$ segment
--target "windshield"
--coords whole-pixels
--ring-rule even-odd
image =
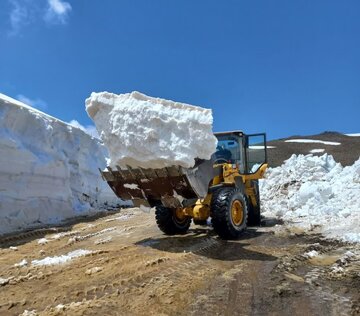
[[[212,160],[216,163],[222,163],[227,162],[235,164],[240,162],[241,157],[240,156],[240,148],[239,141],[238,137],[230,136],[225,136],[223,137],[219,137],[217,146],[216,151],[212,156]]]

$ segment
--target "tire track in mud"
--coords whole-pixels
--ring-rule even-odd
[[[78,292],[73,294],[79,298],[93,299],[107,294],[121,291],[128,292],[143,286],[146,280],[151,281],[153,275],[157,275],[161,278],[167,277],[168,275],[180,270],[185,269],[180,267],[176,268],[171,267],[175,264],[177,265],[184,261],[184,266],[188,269],[195,267],[205,261],[205,258],[197,257],[195,255],[202,255],[216,246],[220,243],[211,238],[206,238],[195,244],[191,245],[192,252],[182,253],[175,258],[171,258],[164,256],[159,256],[156,251],[148,247],[141,247],[133,245],[126,245],[119,248],[118,251],[127,251],[122,255],[109,251],[98,250],[84,257],[93,257],[102,254],[107,254],[112,253],[112,256],[105,257],[86,262],[82,267],[85,268],[106,261],[111,261],[115,263],[115,266],[120,266],[127,261],[135,259],[138,257],[143,258],[147,255],[150,257],[148,261],[143,261],[138,264],[133,265],[133,270],[137,271],[145,268],[146,273],[142,273],[134,277],[125,278],[116,283],[110,284],[106,283],[101,286],[92,288],[84,293]],[[62,266],[47,266],[43,272],[43,267],[25,267],[26,271],[24,275],[20,272],[16,277],[12,278],[10,282],[6,287],[12,286],[21,283],[34,280],[41,280],[45,282],[48,278],[53,279],[57,275],[61,275],[64,271]],[[0,309],[9,305],[17,305],[22,303],[20,302],[4,302],[0,305]],[[167,269],[161,269],[161,273],[159,273],[160,265],[163,267],[164,263]],[[115,277],[119,277],[121,273],[115,273]],[[36,302],[40,303],[39,298]],[[79,266],[80,262],[75,264]],[[15,269],[11,266],[11,270]]]
[[[138,291],[143,292],[155,285],[159,286],[161,283],[178,282],[184,282],[184,279],[193,279],[197,271],[203,271],[209,260],[204,255],[214,251],[223,243],[221,241],[210,238],[206,238],[191,246],[194,250],[189,252],[166,256],[166,254],[153,253],[151,258],[147,262],[142,261],[138,265],[134,265],[132,271],[127,271],[127,275],[137,271],[141,271],[138,275],[131,277],[126,277],[111,283],[105,283],[95,286],[91,286],[83,290],[77,290],[72,292],[67,296],[59,296],[54,299],[53,303],[69,304],[73,302],[75,297],[75,301],[88,301],[97,300],[109,295],[131,294]],[[129,259],[128,256],[119,260],[119,257],[112,257],[118,259],[113,263],[117,266],[121,266],[121,263]],[[114,274],[114,278],[121,276],[121,271]],[[43,308],[50,308],[48,305]],[[143,253],[144,249],[139,249]],[[196,269],[201,265],[201,269]],[[41,303],[37,299],[37,304]],[[138,246],[136,249],[131,250],[139,250]]]
[[[89,224],[83,227],[80,227],[75,230],[69,230],[68,226],[56,228],[42,229],[26,232],[11,236],[0,238],[0,249],[2,246],[5,250],[10,246],[17,245],[28,242],[29,238],[33,243],[37,238],[46,236],[47,241],[45,245],[38,245],[39,247],[46,248],[46,255],[50,256],[54,254],[58,254],[61,250],[73,247],[77,243],[84,241],[88,239],[116,231],[116,235],[129,232],[150,224],[150,219],[145,220],[142,224],[129,226],[125,224],[136,216],[132,215],[129,218],[121,220],[121,224],[123,223],[126,225],[119,225],[111,227],[107,227],[107,221],[103,220],[94,224]],[[55,245],[55,243],[63,243],[65,238],[69,238],[65,244]],[[105,242],[99,241],[98,243],[93,243],[96,245],[100,245]],[[113,220],[110,216],[111,221],[116,221],[116,216]],[[93,232],[88,232],[94,229],[98,230]]]
[[[18,244],[22,242],[24,242],[31,238],[38,237],[42,237],[48,234],[54,234],[64,232],[65,232],[69,229],[66,227],[61,227],[59,228],[46,228],[38,229],[26,232],[19,233],[15,235],[11,235],[6,237],[0,237],[0,248],[4,248],[8,245],[14,243]]]
[[[339,295],[334,292],[334,289],[327,285],[323,284],[322,280],[320,280],[321,276],[325,274],[326,270],[320,267],[316,267],[311,270],[307,272],[304,278],[311,290],[311,294],[310,299],[312,300],[321,298],[320,299],[325,301],[332,305],[332,310],[335,314],[334,315],[344,316],[351,315],[352,306],[353,304],[352,300],[346,297]]]
[[[105,284],[97,288],[87,292],[85,296],[80,298],[90,299],[99,298],[105,294],[111,294],[117,291],[126,293],[130,291],[145,287],[154,279],[160,279],[172,276],[176,280],[188,276],[193,276],[193,272],[187,272],[191,267],[191,270],[200,265],[205,263],[207,259],[201,256],[211,251],[220,245],[220,242],[211,238],[207,238],[195,246],[200,247],[194,251],[181,254],[175,261],[168,257],[157,257],[151,261],[147,261],[144,266],[150,270],[140,273],[139,275],[121,280],[112,284]],[[161,274],[156,273],[161,268]]]
[[[39,229],[34,231],[21,233],[15,236],[9,236],[1,240],[3,245],[7,243],[12,245],[15,240],[18,243],[25,242],[28,246],[24,249],[27,253],[31,249],[37,248],[38,244],[31,244],[26,240],[32,238],[31,243],[38,237],[42,237],[49,233],[47,245],[40,245],[46,249],[46,256],[61,255],[61,250],[69,248],[74,248],[74,244],[84,242],[94,237],[99,237],[105,234],[117,230],[117,234],[120,235],[125,231],[134,230],[150,224],[152,218],[146,218],[137,226],[136,221],[128,223],[137,216],[132,215],[125,219],[121,219],[120,225],[113,227],[106,227],[109,221],[103,220],[84,226],[72,231],[67,227],[44,229]],[[5,283],[0,287],[4,290],[11,288],[15,288],[30,281],[29,286],[38,280],[45,282],[51,281],[58,276],[64,273],[64,268],[58,265],[43,267],[34,267],[29,262],[27,266],[17,268],[12,265],[8,266],[2,273],[2,276],[8,275],[7,279],[2,279]],[[121,255],[114,255],[114,251],[103,250],[91,250],[94,252],[83,257],[92,257],[112,253],[106,260],[117,260],[120,265],[131,258],[135,250],[136,253],[136,245],[131,250],[131,245],[123,245],[116,250],[119,251],[126,250],[127,256],[123,259]],[[18,305],[23,305],[22,301],[15,302],[7,300],[0,303],[0,310]],[[105,261],[100,258],[85,263],[85,266]],[[101,247],[101,243],[93,243],[95,248]],[[65,245],[64,238],[71,237]],[[95,229],[98,229],[94,232],[88,232]],[[111,220],[112,224],[117,218]],[[74,261],[75,266],[79,264]]]
[[[152,315],[168,314],[183,315],[221,315],[264,314],[268,312],[281,315],[305,311],[329,314],[333,310],[338,315],[351,314],[359,305],[351,305],[353,301],[343,299],[342,290],[347,284],[357,289],[356,280],[350,278],[332,288],[333,284],[326,279],[329,267],[315,267],[304,254],[315,249],[321,256],[337,249],[339,245],[327,244],[307,244],[318,240],[302,237],[281,239],[271,234],[256,234],[251,231],[245,234],[242,241],[226,242],[219,239],[208,229],[191,228],[188,234],[180,236],[165,236],[157,229],[153,216],[139,212],[127,218],[118,219],[121,212],[115,215],[97,219],[90,224],[84,222],[76,224],[71,228],[49,229],[47,239],[52,240],[45,244],[38,245],[36,240],[27,234],[21,235],[29,240],[15,252],[6,249],[0,253],[4,255],[1,267],[16,277],[4,285],[0,285],[0,315],[15,315],[27,310],[36,310],[39,315],[78,314],[104,315],[117,313],[127,315],[145,314]],[[39,249],[45,250],[46,256],[59,255],[79,248],[92,250],[99,252],[75,259],[63,265],[40,267],[7,268],[8,264],[15,263],[22,256],[29,260],[37,256]],[[349,295],[345,292],[344,297],[357,297],[354,289]],[[45,229],[34,234],[43,237]],[[278,285],[284,289],[281,293],[277,290]],[[301,304],[310,306],[305,309]],[[357,276],[358,270],[352,273]]]
[[[139,212],[135,212],[128,214],[128,210],[124,211],[115,211],[117,212],[108,211],[108,213],[104,212],[93,217],[93,222],[96,224],[89,224],[75,231],[72,231],[72,227],[87,220],[91,220],[91,218],[79,218],[76,220],[71,220],[58,227],[37,228],[27,231],[17,233],[2,237],[0,237],[0,248],[5,248],[9,245],[15,243],[20,244],[29,240],[27,239],[34,239],[37,237],[44,237],[45,235],[58,234],[63,233],[63,236],[72,236],[77,234],[88,229],[94,228],[98,226],[106,226],[107,220],[116,221],[119,216],[129,215],[128,218],[121,219],[121,221],[128,221],[134,219],[140,215]],[[150,222],[151,218],[145,218],[146,223]]]
[[[3,285],[4,288],[12,286],[34,280],[43,280],[44,282],[49,278],[53,278],[64,273],[64,267],[61,265],[39,266],[34,266],[30,265],[25,267],[23,275],[21,270],[16,270],[18,273],[14,276],[13,274],[8,278],[9,282]],[[126,250],[127,254],[124,258],[118,255],[114,255],[109,257],[103,257],[89,261],[84,263],[83,268],[90,267],[95,264],[101,264],[107,261],[112,261],[119,265],[127,261],[132,257],[134,257],[134,252],[136,252],[136,247],[126,246],[119,247],[119,251]],[[101,255],[107,255],[113,253],[108,250],[93,250],[90,254],[86,254],[83,258],[95,258]],[[12,265],[8,270],[8,274],[17,269]],[[81,264],[74,260],[73,265],[79,266]],[[0,303],[0,308],[7,305],[7,303]],[[75,260],[81,260],[81,259],[72,259]],[[41,270],[45,270],[44,272]]]

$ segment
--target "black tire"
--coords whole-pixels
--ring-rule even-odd
[[[222,239],[237,239],[242,233],[246,228],[247,224],[247,217],[249,206],[247,199],[239,189],[231,187],[227,187],[218,190],[213,193],[211,205],[211,210],[212,224],[215,231]],[[240,202],[242,210],[241,211],[242,215],[238,222],[234,222],[232,209],[236,203],[238,206]]]
[[[250,205],[248,216],[248,226],[260,226],[261,224],[260,202],[260,196],[258,180],[254,180],[253,182],[253,186],[255,190],[256,194],[256,198],[257,206],[253,206],[252,203],[249,203]]]
[[[183,234],[187,232],[190,226],[191,222],[191,218],[187,217],[181,220],[176,217],[175,210],[160,205],[156,207],[155,212],[156,222],[158,226],[161,231],[168,235]]]

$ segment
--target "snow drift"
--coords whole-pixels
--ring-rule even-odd
[[[111,168],[117,165],[123,167],[127,166],[149,168],[160,168],[173,165],[179,165],[185,167],[193,167],[195,158],[209,159],[215,150],[217,141],[212,132],[212,124],[213,120],[211,110],[195,106],[147,96],[138,92],[117,95],[106,92],[93,93],[86,101],[86,108],[87,112],[94,122],[101,137],[109,151]]]
[[[119,201],[108,186],[101,178],[98,169],[106,166],[106,150],[99,140],[91,137],[82,131],[13,99],[0,94],[0,234],[7,233],[32,227],[55,223],[79,215],[85,215],[95,211],[95,207],[101,207],[107,204],[113,205]]]
[[[311,155],[293,155],[290,159],[286,160],[282,166],[269,169],[266,174],[266,179],[260,181],[260,187],[263,215],[281,218],[287,223],[301,227],[307,230],[319,229],[325,236],[351,242],[360,242],[360,158],[351,166],[343,168],[340,163],[336,163],[331,155],[315,156]]]

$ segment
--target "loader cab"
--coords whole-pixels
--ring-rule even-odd
[[[216,151],[212,156],[212,160],[214,164],[229,163],[236,164],[239,168],[240,173],[247,174],[255,173],[263,164],[267,162],[266,133],[263,133],[247,135],[240,131],[233,131],[229,132],[222,132],[214,134],[218,141]]]

